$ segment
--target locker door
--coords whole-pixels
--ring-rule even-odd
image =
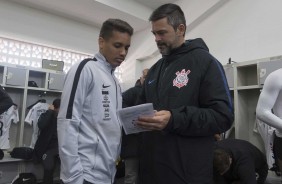
[[[230,88],[234,88],[234,71],[232,66],[224,66],[225,73],[229,87]]]
[[[50,73],[49,76],[48,89],[54,90],[58,90],[61,91],[63,89],[64,81],[65,74]]]
[[[3,85],[3,81],[4,77],[3,79],[4,73],[4,66],[0,66],[0,84]]]
[[[271,61],[261,62],[258,64],[259,70],[259,79],[260,85],[263,85],[267,76],[272,72],[280,68],[282,68],[282,60],[278,60],[276,61]]]
[[[26,76],[26,74],[27,70],[25,69],[19,68],[15,68],[9,67],[7,68],[6,83],[7,85],[20,86],[25,86]]]

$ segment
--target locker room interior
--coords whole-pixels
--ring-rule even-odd
[[[115,74],[119,81],[123,92],[133,86],[145,68],[150,68],[161,56],[155,43],[154,36],[151,32],[151,23],[147,20],[154,9],[165,3],[174,3],[180,6],[185,13],[187,26],[185,39],[203,38],[208,45],[210,53],[218,59],[224,68],[233,102],[235,119],[231,129],[225,133],[225,138],[233,138],[247,140],[263,152],[267,153],[265,143],[257,127],[256,106],[266,78],[270,73],[282,67],[282,30],[281,11],[282,1],[278,0],[267,1],[261,0],[236,0],[130,0],[78,0],[56,0],[0,0],[0,84],[12,98],[17,107],[19,121],[11,123],[9,129],[10,139],[9,137],[10,147],[4,149],[5,156],[0,162],[0,184],[10,183],[21,172],[33,172],[41,181],[43,169],[39,166],[19,159],[10,158],[9,153],[16,147],[29,147],[32,143],[32,136],[35,130],[33,126],[27,120],[29,111],[33,105],[44,100],[50,105],[55,98],[60,98],[63,87],[64,77],[72,65],[86,58],[91,57],[99,50],[97,42],[102,22],[111,17],[123,19],[131,24],[134,30],[129,51],[125,61],[116,69]],[[63,61],[63,68],[42,68],[42,60],[49,61]],[[282,178],[270,170],[267,183],[281,183]],[[54,178],[58,180],[59,176],[59,168],[56,168]],[[36,85],[29,84],[32,80]]]

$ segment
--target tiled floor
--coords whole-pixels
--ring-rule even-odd
[[[281,180],[282,182],[282,177],[280,176],[281,177],[276,176],[276,175],[273,171],[269,171],[269,173],[266,181],[265,184],[282,184],[282,183]]]

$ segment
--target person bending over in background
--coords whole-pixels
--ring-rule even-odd
[[[146,78],[139,103],[152,103],[156,111],[153,117],[139,117],[137,124],[141,127],[151,131],[143,132],[140,153],[140,165],[139,180],[141,184],[170,184],[175,183],[180,184],[195,183],[199,184],[212,183],[213,173],[213,156],[214,134],[223,133],[231,127],[233,120],[233,108],[228,86],[222,65],[210,54],[206,45],[202,39],[185,40],[186,24],[184,13],[178,5],[172,4],[165,4],[156,9],[150,17],[152,28],[152,32],[155,36],[155,40],[162,57],[158,62],[151,67]]]
[[[60,176],[64,183],[69,184],[95,183],[96,184],[113,184],[116,171],[116,161],[119,157],[121,144],[122,128],[117,116],[117,110],[122,108],[122,100],[121,89],[117,79],[114,74],[115,68],[119,66],[124,61],[129,49],[133,32],[133,28],[126,22],[119,19],[108,19],[102,25],[98,41],[99,45],[99,51],[93,59],[86,59],[81,62],[74,65],[69,71],[66,77],[62,95],[62,102],[58,117],[58,129],[59,151],[61,162],[61,174]]]
[[[122,142],[121,153],[121,158],[124,159],[125,163],[125,173],[124,184],[133,184],[137,183],[138,174],[139,166],[139,162],[138,153],[140,141],[140,134],[131,134],[127,135],[123,132]],[[144,69],[142,72],[142,76],[136,82],[135,86],[127,90],[122,94],[123,102],[123,108],[133,106],[137,104],[137,102],[142,90],[142,86],[147,75],[149,69]]]
[[[214,165],[214,184],[230,184],[234,182],[245,184],[263,184],[267,178],[268,172],[268,166],[265,155],[256,147],[250,143],[244,140],[234,139],[227,139],[215,142],[214,157],[213,161]],[[256,173],[258,174],[258,178],[256,180]]]
[[[57,162],[59,162],[58,140],[57,131],[57,118],[60,107],[61,100],[59,99],[55,99],[52,104],[46,112],[41,114],[38,120],[39,135],[34,148],[34,153],[33,151],[35,161],[37,161],[42,162],[44,170],[43,184],[53,184],[53,174],[55,169],[56,163]]]
[[[258,119],[267,124],[270,126],[275,128],[275,132],[273,150],[275,157],[277,158],[280,171],[282,170],[282,68],[281,68],[269,74],[266,79],[261,93],[259,97],[259,98],[256,110],[256,115]]]

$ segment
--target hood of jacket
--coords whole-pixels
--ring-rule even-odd
[[[168,61],[172,61],[176,59],[182,55],[184,53],[190,52],[196,49],[202,49],[207,51],[208,53],[209,51],[209,50],[207,46],[203,40],[204,39],[198,38],[196,39],[186,40],[181,46],[175,49],[173,49],[169,55],[163,55],[163,59],[167,60]]]

